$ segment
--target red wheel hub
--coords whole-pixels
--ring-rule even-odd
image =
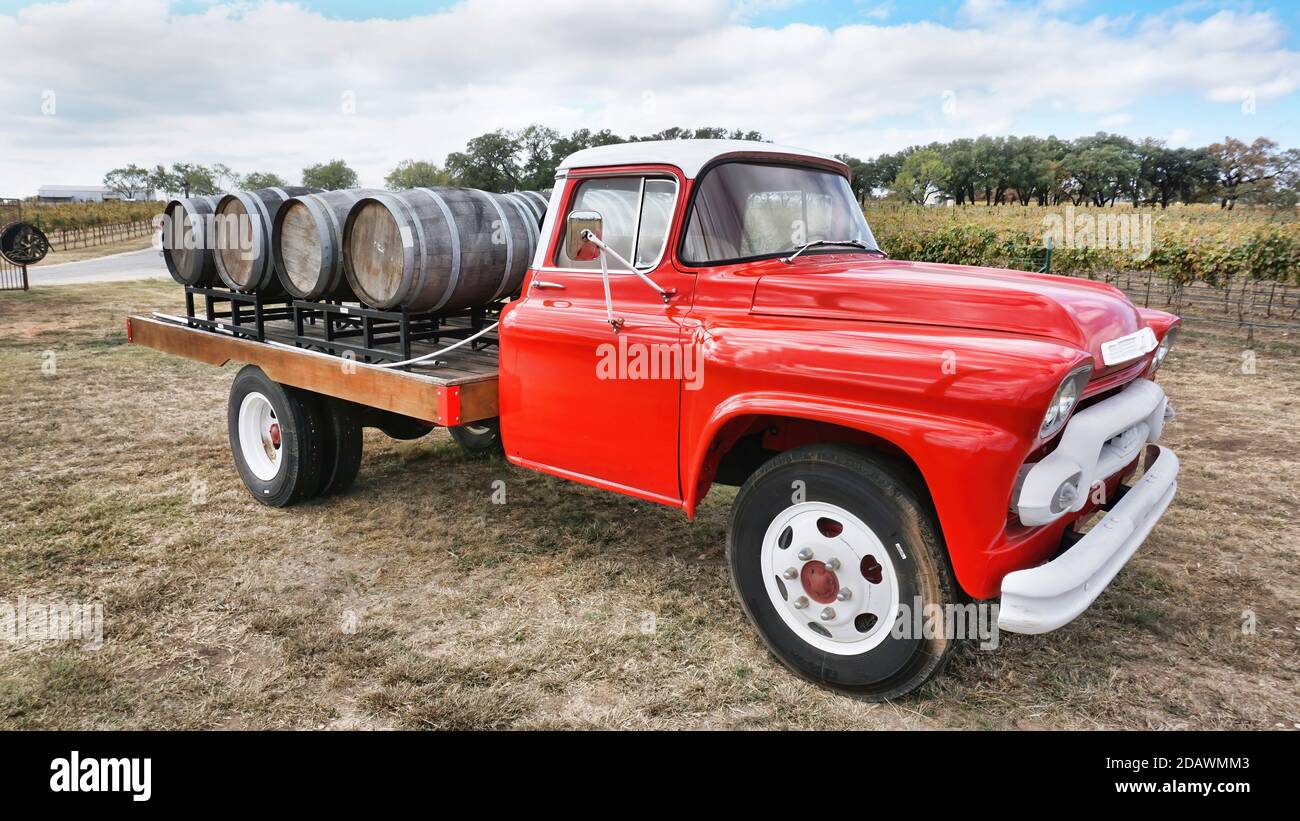
[[[278,423],[272,423],[269,433],[272,446],[276,448],[280,447],[281,443],[281,431]]]
[[[835,601],[840,588],[839,582],[834,572],[830,571],[822,561],[814,560],[805,564],[802,569],[800,575],[801,584],[809,597],[821,604],[827,604]]]

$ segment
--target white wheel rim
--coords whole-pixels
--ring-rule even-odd
[[[899,613],[899,592],[893,559],[876,534],[860,519],[841,507],[823,502],[805,502],[790,506],[775,517],[763,537],[761,564],[766,589],[775,610],[799,639],[820,650],[837,655],[859,655],[876,647],[888,636]]]
[[[462,428],[467,432],[476,436],[480,436],[489,434],[491,430],[490,426],[484,425],[465,424]]]
[[[262,393],[252,392],[244,397],[239,409],[238,428],[240,450],[245,463],[256,477],[264,482],[275,478],[283,461],[282,454],[283,449],[282,434],[277,416],[269,400]]]

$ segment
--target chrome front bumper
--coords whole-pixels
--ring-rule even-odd
[[[1149,460],[1144,475],[1087,534],[1059,557],[1040,566],[1010,573],[1002,581],[999,629],[1023,633],[1044,633],[1062,626],[1084,612],[1136,551],[1168,507],[1177,489],[1178,457],[1167,448],[1155,447],[1156,457]],[[1024,525],[1044,525],[1085,508],[1094,483],[1105,480],[1132,462],[1144,447],[1157,441],[1172,412],[1162,388],[1153,382],[1141,378],[1112,397],[1074,414],[1054,451],[1026,471],[1017,494],[1016,509]],[[1062,485],[1073,485],[1062,494]]]
[[[1157,446],[1158,455],[1142,477],[1101,521],[1071,548],[1054,560],[1034,568],[1010,573],[1003,579],[998,622],[1000,629],[1021,633],[1044,633],[1065,625],[1085,611],[1138,549],[1167,508],[1176,492],[1179,461],[1171,450]]]

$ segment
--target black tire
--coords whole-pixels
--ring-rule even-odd
[[[484,457],[504,453],[498,418],[493,418],[451,427],[448,433],[466,453],[473,457]]]
[[[795,505],[792,490],[802,480],[805,501],[832,504],[852,514],[875,533],[889,555],[900,603],[914,603],[918,595],[925,604],[955,604],[956,585],[938,526],[902,471],[887,461],[842,445],[814,445],[787,451],[767,461],[744,483],[733,504],[726,553],[732,584],[749,619],[775,657],[803,679],[872,702],[893,699],[910,694],[941,671],[955,642],[941,634],[932,638],[895,636],[890,625],[879,626],[890,631],[877,646],[857,655],[843,655],[822,650],[805,640],[784,620],[767,589],[761,557],[763,539],[773,522]]]
[[[250,365],[239,370],[232,385],[228,406],[228,432],[235,464],[243,482],[255,499],[264,504],[275,507],[285,507],[315,496],[319,488],[324,434],[321,415],[312,395],[270,380],[260,368]],[[276,420],[279,444],[271,445],[279,455],[275,473],[268,479],[260,478],[248,463],[242,451],[240,436],[240,410],[246,398],[253,393],[260,394],[269,404]]]
[[[379,409],[370,409],[363,422],[364,426],[379,428],[385,435],[397,440],[406,441],[419,439],[431,432],[436,427],[432,423]]]
[[[359,472],[363,450],[363,430],[360,410],[352,403],[322,395],[315,395],[324,433],[324,445],[322,449],[322,468],[320,473],[319,496],[343,494],[351,488]]]

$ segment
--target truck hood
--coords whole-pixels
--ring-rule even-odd
[[[1058,276],[996,269],[888,260],[823,258],[795,268],[776,261],[781,266],[759,276],[751,309],[754,314],[928,325],[1009,333],[1055,339],[1093,355],[1097,376],[1107,372],[1101,356],[1101,344],[1139,330],[1144,324],[1138,311],[1121,291],[1104,283]]]

